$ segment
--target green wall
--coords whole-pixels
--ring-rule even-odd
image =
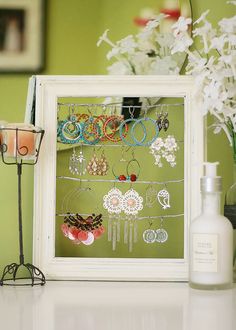
[[[43,74],[106,74],[107,63],[105,59],[106,47],[96,48],[96,42],[98,38],[107,27],[111,29],[110,37],[115,40],[136,31],[131,19],[139,13],[139,9],[148,6],[156,7],[159,1],[151,0],[137,0],[133,1],[121,0],[46,0],[47,5],[46,12],[46,64]],[[7,263],[17,261],[18,251],[17,204],[17,187],[16,168],[12,166],[7,166],[0,164],[0,181],[1,185],[0,202],[0,269]],[[29,74],[0,74],[0,118],[10,122],[22,122],[24,118],[25,104]],[[24,248],[26,261],[30,261],[32,254],[32,236],[33,170],[29,167],[24,167],[22,181],[23,191]],[[220,173],[224,178],[224,191],[232,179],[231,173],[232,163],[231,151],[226,138],[222,135],[216,136],[208,132],[208,161],[220,160]],[[232,6],[227,6],[225,0],[192,0],[193,17],[197,18],[206,8],[211,10],[209,17],[214,25],[220,18],[232,15]]]

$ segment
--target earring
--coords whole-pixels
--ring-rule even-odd
[[[116,242],[120,242],[120,216],[119,216],[122,210],[122,205],[123,197],[122,192],[118,189],[114,187],[103,197],[103,207],[107,210],[109,214],[108,223],[108,241],[113,243],[112,244],[112,250],[114,251],[116,248]]]
[[[84,175],[86,172],[86,160],[83,154],[82,146],[81,145],[81,149],[78,156],[76,153],[75,147],[74,149],[73,147],[73,151],[71,156],[69,160],[69,169],[72,174],[77,175]]]
[[[99,160],[96,154],[95,150],[94,148],[94,153],[91,159],[88,163],[87,168],[87,170],[90,175],[95,175],[93,176],[97,175],[97,172],[99,168]]]
[[[102,176],[107,175],[107,174],[109,167],[108,162],[105,156],[104,150],[103,149],[101,156],[99,160],[98,165],[97,175],[101,175]]]
[[[161,243],[163,243],[167,241],[168,239],[168,234],[166,230],[164,229],[163,228],[163,224],[164,220],[162,216],[160,224],[160,228],[156,230],[156,242]]]
[[[176,164],[176,157],[175,153],[179,148],[176,141],[175,137],[171,135],[168,135],[167,138],[163,139],[162,138],[158,138],[154,141],[150,147],[150,153],[154,155],[155,161],[155,165],[157,165],[160,167],[164,166],[163,165],[161,161],[162,158],[166,160],[170,165],[173,168]]]
[[[169,120],[167,119],[168,115],[168,112],[166,112],[163,116],[162,123],[161,124],[165,132],[166,130],[167,132],[167,130],[169,127]]]
[[[131,188],[123,195],[123,199],[122,202],[123,206],[123,210],[126,215],[126,217],[124,225],[124,243],[127,244],[128,242],[129,252],[132,252],[133,247],[133,243],[136,243],[138,238],[138,230],[137,225],[136,216],[143,208],[143,199],[138,193],[138,192]]]
[[[143,233],[143,238],[144,242],[149,243],[147,244],[154,243],[156,240],[157,235],[155,230],[151,229],[152,223],[153,222],[149,222],[149,229],[145,230]]]
[[[121,181],[126,181],[127,179],[126,175],[124,174],[125,172],[125,165],[127,162],[128,161],[124,158],[124,154],[125,150],[123,146],[122,145],[122,150],[121,157],[119,161],[113,164],[112,168],[112,172],[116,180]],[[118,175],[119,172],[117,171],[119,171],[123,174]],[[127,165],[126,165],[126,169],[127,167]]]
[[[126,169],[127,175],[126,179],[132,182],[138,181],[136,180],[138,179],[140,172],[140,165],[137,159],[134,158],[134,152],[132,153],[133,157],[128,163]],[[136,165],[135,167],[134,165],[135,163]],[[136,167],[136,170],[135,168]]]
[[[153,206],[156,200],[156,196],[157,192],[155,188],[151,185],[149,185],[146,190],[145,197],[145,206],[149,207],[149,208]]]
[[[164,210],[168,208],[170,208],[170,196],[169,192],[165,189],[160,190],[157,194],[157,199],[159,203],[162,207],[163,210],[164,208]]]
[[[60,121],[58,123],[57,131],[57,135],[59,138],[60,142],[67,144],[73,144],[78,143],[81,138],[82,130],[82,129],[81,125],[77,122],[76,121],[76,117],[74,116],[70,116],[68,120]]]

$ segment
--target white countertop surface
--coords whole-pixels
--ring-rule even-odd
[[[85,330],[89,329],[104,330],[156,330],[236,330],[236,283],[231,290],[213,291],[202,291],[189,288],[187,283],[103,282],[70,282],[62,281],[58,282],[48,281],[45,286],[25,287],[10,287],[6,286],[0,287],[0,330],[70,330],[78,329]]]

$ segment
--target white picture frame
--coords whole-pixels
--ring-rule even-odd
[[[202,164],[204,156],[204,125],[201,111],[194,108],[193,85],[193,79],[188,76],[42,76],[38,75],[36,79],[36,125],[45,129],[45,135],[38,163],[35,167],[34,206],[33,263],[42,270],[47,279],[58,280],[114,280],[137,281],[188,281],[188,234],[190,221],[200,213],[200,197],[199,184],[202,173]],[[57,119],[57,99],[63,97],[81,97],[112,96],[168,97],[184,97],[184,196],[184,257],[180,259],[156,259],[114,258],[85,258],[55,257],[55,225],[56,161]]]

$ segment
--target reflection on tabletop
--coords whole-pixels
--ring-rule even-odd
[[[93,282],[47,282],[46,286],[29,288],[21,287],[0,287],[0,323],[1,329],[13,330],[68,330],[79,329],[126,330],[130,329],[135,330],[155,330],[210,330],[236,330],[236,285],[232,290],[216,291],[202,291],[190,289],[187,283],[165,283]]]

